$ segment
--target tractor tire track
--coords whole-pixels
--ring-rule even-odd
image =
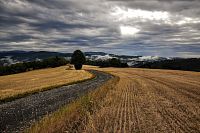
[[[179,116],[181,112],[182,112],[191,116],[196,119],[194,120],[200,122],[198,117],[199,116],[195,115],[184,106],[181,106],[181,103],[177,101],[179,100],[177,99],[176,99],[172,96],[167,94],[164,90],[166,89],[170,90],[171,89],[175,89],[170,86],[165,84],[162,82],[155,81],[154,79],[147,78],[147,83],[149,79],[155,83],[150,83],[150,85],[154,84],[153,88],[154,88],[154,94],[159,94],[156,96],[158,100],[156,102],[157,108],[159,112],[164,118],[165,121],[171,126],[172,130],[176,130],[176,132],[179,128],[182,132],[194,132],[198,131],[198,128],[195,127],[198,125],[194,126],[189,126],[194,122],[190,119],[186,119],[187,117],[186,115],[182,116]],[[173,106],[173,109],[171,108],[166,107],[166,104],[164,104],[161,102],[159,101],[164,101],[170,103],[171,103],[176,106]],[[156,84],[162,86],[164,87],[162,89],[159,87],[155,85]],[[180,113],[175,113],[175,111],[178,112]],[[158,99],[159,97],[160,99],[160,100]],[[174,113],[172,112],[173,110],[174,112]]]

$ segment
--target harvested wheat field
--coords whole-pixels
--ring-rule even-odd
[[[63,85],[88,79],[93,77],[93,75],[88,72],[84,70],[66,70],[67,66],[62,66],[62,67],[37,70],[32,71],[23,73],[10,75],[4,76],[0,76],[0,100],[8,99],[10,98],[29,93],[36,92],[53,88]]]
[[[140,69],[125,69],[109,68],[101,69],[99,68],[98,70],[109,72],[115,75],[120,77],[120,80],[114,89],[109,91],[109,92],[103,101],[101,109],[97,111],[89,117],[89,120],[84,129],[84,132],[91,133],[114,132],[112,133],[123,132],[132,133],[145,132],[154,133],[152,132],[170,133],[175,132],[196,133],[200,133],[200,73],[196,72],[179,71],[169,70],[162,70]]]

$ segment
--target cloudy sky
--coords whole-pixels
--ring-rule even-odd
[[[0,0],[0,51],[17,50],[39,51],[43,50],[48,51],[71,52],[76,49],[80,49],[84,51],[100,51],[117,54],[140,55],[174,56],[185,57],[200,57],[200,0],[126,0]]]

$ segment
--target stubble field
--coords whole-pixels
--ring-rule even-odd
[[[120,77],[120,80],[114,89],[110,91],[104,99],[101,109],[97,111],[88,118],[90,118],[84,129],[84,132],[114,132],[112,133],[121,132],[150,132],[148,133],[156,132],[169,133],[174,132],[178,132],[196,133],[200,132],[200,73],[194,72],[179,71],[163,70],[139,69],[127,69],[107,68],[105,69],[99,69],[113,74]]]
[[[61,66],[63,67],[54,68],[50,68],[38,70],[17,74],[10,75],[4,76],[0,76],[0,100],[8,99],[17,97],[21,95],[22,96],[29,93],[40,92],[38,91],[46,90],[60,86],[87,79],[92,78],[93,75],[88,72],[84,70],[77,70],[79,71],[73,70],[66,70],[67,66]]]
[[[195,72],[171,70],[124,68],[100,68],[88,66],[84,66],[84,69],[88,69],[97,70],[109,73],[116,76],[116,80],[107,82],[104,86],[97,89],[97,90],[83,98],[76,101],[71,104],[64,107],[59,110],[52,115],[46,117],[31,127],[29,132],[41,132],[45,131],[50,132],[66,132],[105,133],[109,132],[118,133],[122,132],[125,133],[170,133],[174,132],[181,133],[200,133],[200,72]],[[48,71],[49,74],[45,73],[43,75],[46,86],[56,82],[62,83],[75,78],[86,78],[85,70],[79,71],[74,71],[68,72],[64,75],[66,71],[63,67],[54,69],[50,72],[47,70],[40,70],[43,71]],[[47,80],[47,74],[51,80]],[[73,75],[78,73],[77,77]],[[17,78],[12,81],[18,81]],[[42,74],[40,71],[38,74]],[[35,77],[30,78],[34,79]]]

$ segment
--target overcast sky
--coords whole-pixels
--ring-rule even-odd
[[[17,50],[47,51],[72,52],[76,49],[80,49],[84,51],[100,51],[117,54],[140,55],[174,56],[185,57],[200,57],[200,0],[126,0],[0,0],[0,51]]]

